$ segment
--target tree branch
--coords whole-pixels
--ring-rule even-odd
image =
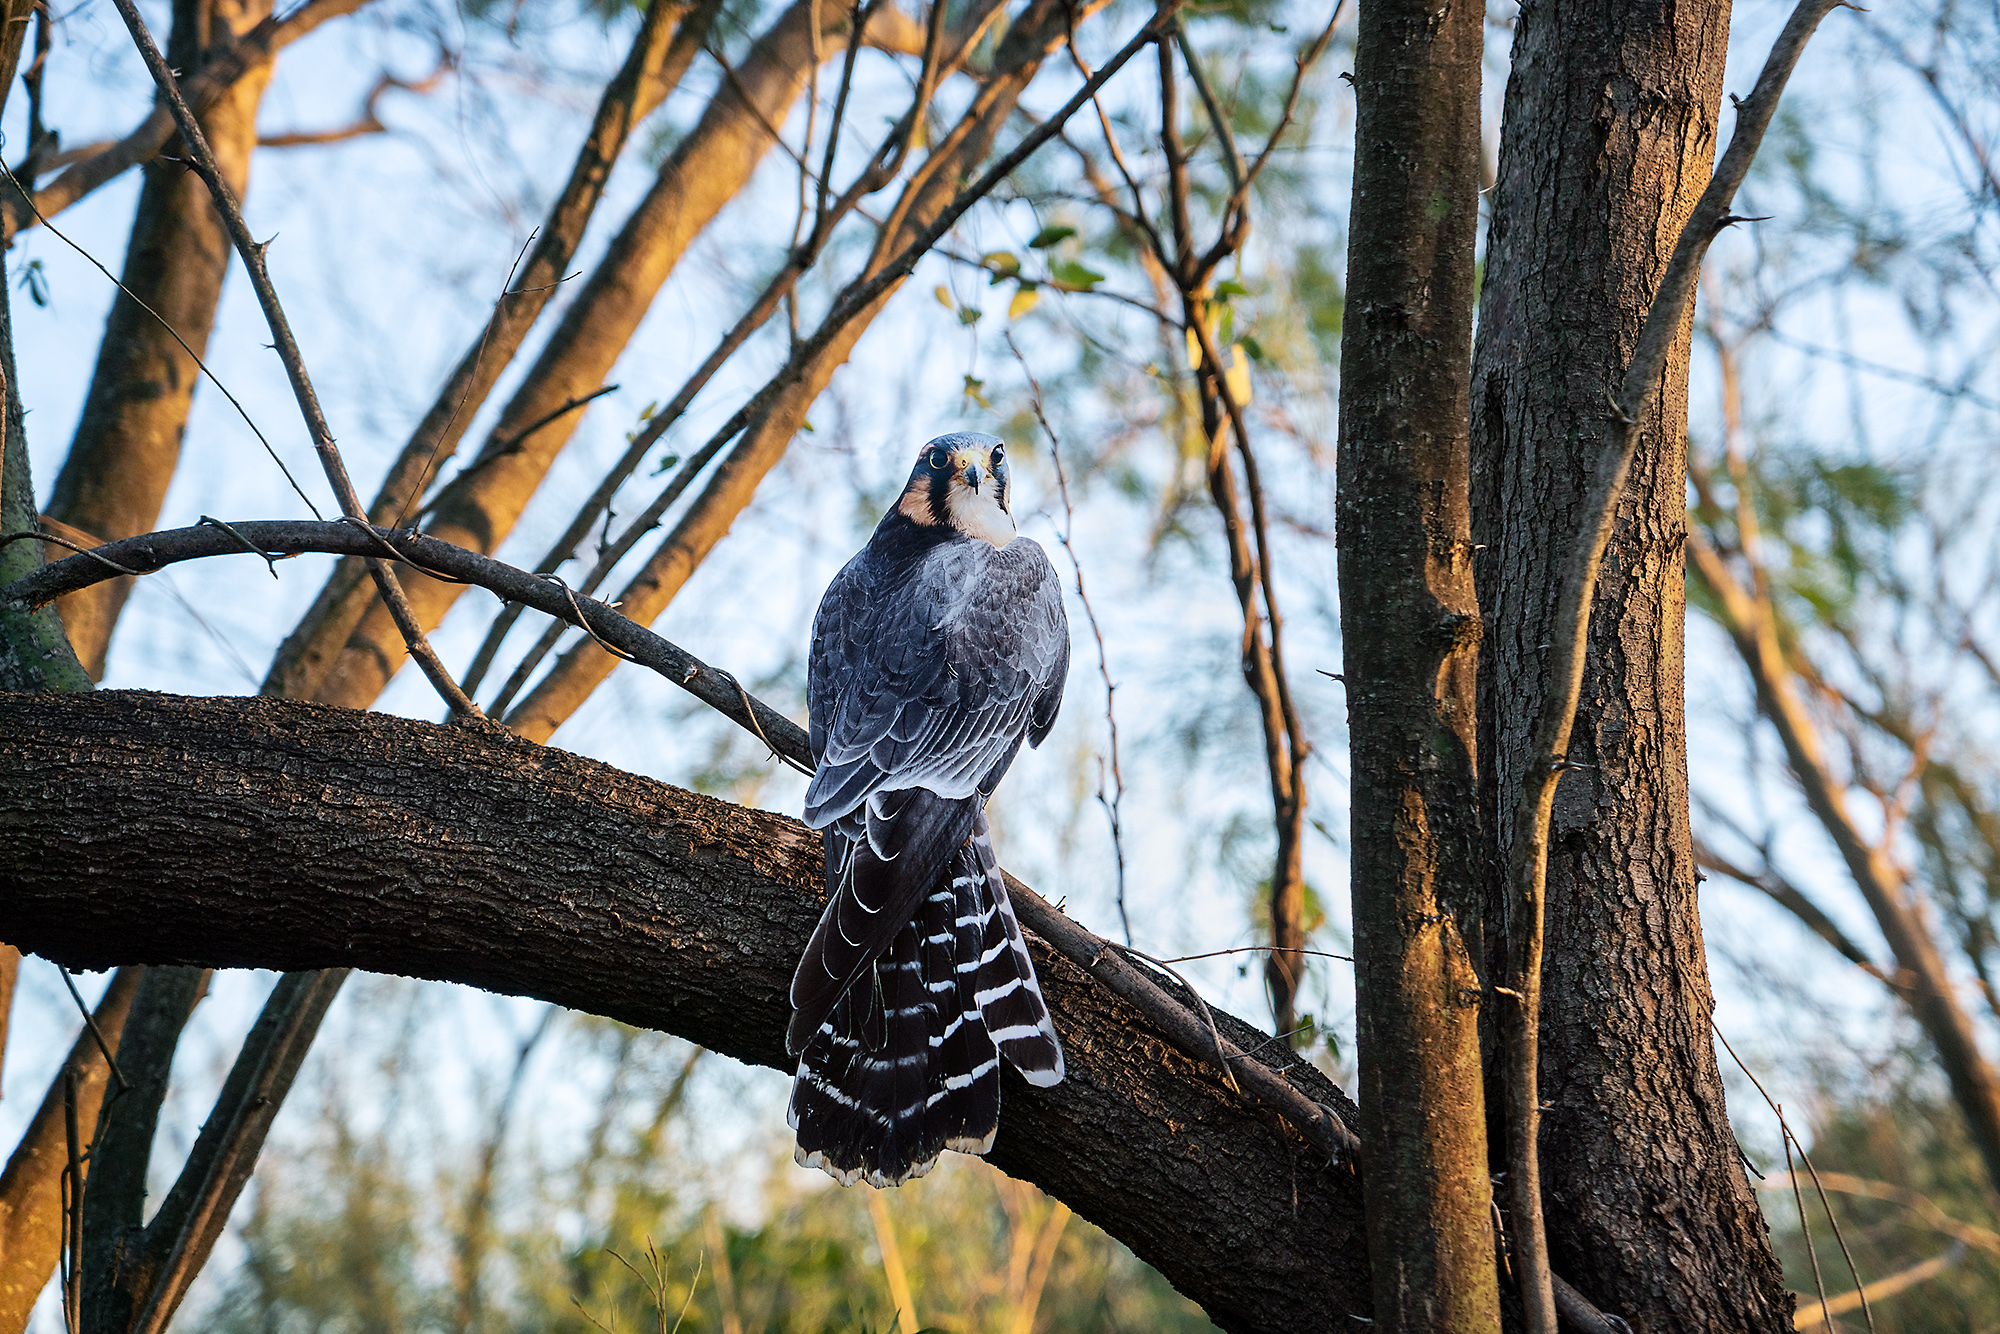
[[[47,186],[34,192],[32,205],[18,197],[0,198],[0,241],[9,241],[19,232],[48,219],[129,169],[152,159],[170,142],[175,132],[175,119],[165,106],[156,107],[129,135],[78,160]],[[368,0],[311,0],[281,21],[272,16],[236,42],[230,51],[209,61],[182,87],[198,113],[203,113],[228,94],[250,71],[330,19],[346,15],[361,7]]]
[[[397,533],[395,538],[404,557],[434,577],[475,585],[586,630],[603,648],[654,670],[767,743],[776,754],[805,766],[812,762],[806,732],[789,718],[749,694],[732,674],[707,665],[604,603],[576,594],[565,585],[421,534]],[[1339,1120],[1267,1067],[1246,1058],[1237,1044],[1217,1039],[1189,1006],[1171,998],[1098,937],[1073,923],[1028,887],[1010,879],[1022,921],[1070,959],[1141,1010],[1192,1059],[1226,1061],[1255,1100],[1275,1110],[1331,1159],[1352,1162],[1356,1142]],[[229,554],[255,554],[268,559],[311,551],[345,555],[367,550],[382,534],[338,522],[247,521],[225,525],[213,522],[115,543],[54,563],[0,591],[0,607],[32,608],[80,587],[121,575],[150,573],[182,561]]]
[[[322,467],[347,519],[365,525],[365,514],[318,401],[298,347],[269,276],[264,256],[268,243],[260,245],[250,235],[233,189],[223,176],[200,125],[180,91],[176,79],[131,0],[113,0],[168,105],[197,172],[205,183],[250,277]],[[476,719],[482,716],[438,660],[389,563],[372,554],[367,565],[413,657],[453,711]]]
[[[520,269],[414,429],[380,485],[368,513],[372,522],[400,526],[451,457],[500,377],[555,294],[631,133],[679,82],[720,8],[720,0],[702,0],[685,13],[668,4],[649,7],[618,74],[607,84],[563,190],[551,206]],[[350,560],[337,569],[278,652],[266,680],[266,693],[310,696],[370,604],[361,562]],[[499,444],[482,452],[482,463],[509,456],[529,436],[581,403],[581,393],[567,396],[523,425],[510,416]]]
[[[0,874],[11,887],[2,933],[30,951],[83,966],[139,958],[207,966],[352,967],[447,980],[541,999],[669,1031],[746,1061],[791,1070],[782,1045],[790,970],[820,911],[819,840],[797,822],[686,793],[508,736],[268,699],[206,701],[102,691],[89,697],[0,697],[0,764],[16,777],[0,816]],[[1369,1309],[1358,1183],[1281,1120],[1231,1092],[1211,1063],[1182,1056],[1176,1041],[1035,937],[1030,944],[1070,1059],[1065,1083],[1042,1091],[1009,1076],[995,1164],[1040,1185],[1125,1241],[1230,1329],[1317,1330]],[[1307,1065],[1269,1075],[1304,1101],[1349,1109],[1341,1093]],[[1261,1039],[1251,1027],[1217,1014],[1223,1037],[1240,1048]],[[1061,917],[1022,916],[1060,932]]]

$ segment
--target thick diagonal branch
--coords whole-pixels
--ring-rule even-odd
[[[529,995],[673,1032],[744,1060],[789,1070],[782,1043],[790,967],[819,913],[818,841],[797,822],[693,795],[517,738],[274,700],[200,700],[111,692],[82,698],[0,698],[0,764],[15,778],[0,814],[0,873],[11,888],[0,934],[37,953],[82,966],[120,959],[297,969],[355,966]],[[1322,1330],[1369,1309],[1357,1181],[1280,1120],[1233,1094],[1212,1063],[1187,1059],[1161,1031],[1037,939],[1032,946],[1071,1062],[1065,1083],[1045,1092],[1009,1078],[996,1164],[1047,1189],[1153,1262],[1227,1329]],[[1308,1066],[1292,1065],[1282,1077],[1308,1100],[1344,1107],[1342,1095]],[[1255,1030],[1219,1014],[1223,1037],[1247,1047]]]

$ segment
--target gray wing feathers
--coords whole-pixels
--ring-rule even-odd
[[[1044,551],[1030,539],[1018,538],[1002,550],[977,542],[948,543],[901,570],[879,568],[863,552],[832,584],[816,618],[810,668],[811,738],[818,766],[804,805],[807,824],[820,829],[854,813],[872,793],[921,786],[949,799],[990,791],[1026,735],[1038,745],[1054,721],[1068,664],[1069,640],[1059,581]]]

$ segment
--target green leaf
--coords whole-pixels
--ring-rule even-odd
[[[976,324],[983,316],[983,309],[967,306],[961,306],[957,313],[962,326],[970,326]]]
[[[1225,280],[1215,286],[1215,297],[1221,300],[1227,300],[1235,296],[1248,295],[1248,289],[1242,284],[1234,280]]]
[[[653,476],[661,476],[679,464],[682,457],[673,453],[662,458],[652,473]]]
[[[983,393],[984,381],[968,374],[963,377],[963,393],[964,397],[984,408],[991,409],[991,405]]]
[[[21,277],[21,285],[25,287],[33,304],[39,307],[47,307],[49,303],[50,290],[42,259],[31,260],[24,268]]]
[[[1060,225],[1052,225],[1042,228],[1029,243],[1030,249],[1045,250],[1077,234],[1076,228]]]
[[[1244,333],[1239,340],[1239,344],[1252,360],[1260,362],[1267,360],[1267,355],[1259,342],[1252,336]]]
[[[983,255],[979,263],[993,273],[991,284],[996,284],[1004,279],[1015,277],[1020,271],[1021,263],[1018,257],[1011,252],[1005,251],[995,251]]]
[[[1104,275],[1093,271],[1075,260],[1064,260],[1051,266],[1051,273],[1054,284],[1063,291],[1089,291],[1104,280]]]

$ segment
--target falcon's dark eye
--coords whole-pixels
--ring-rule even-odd
[[[996,470],[1005,464],[1004,445],[995,444],[990,454],[990,466]]]
[[[934,469],[942,471],[948,468],[951,462],[951,457],[948,451],[942,448],[937,448],[930,451],[928,457],[929,466]]]

